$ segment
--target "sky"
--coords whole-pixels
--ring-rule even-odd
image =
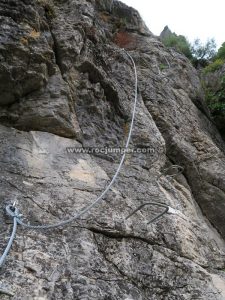
[[[209,38],[215,38],[218,48],[225,40],[225,19],[224,15],[225,9],[225,0],[219,0],[208,1],[202,0],[191,0],[187,1],[175,0],[120,0],[125,3],[137,9],[152,33],[158,36],[165,26],[168,25],[172,32],[183,35],[192,43],[198,37],[203,43]]]

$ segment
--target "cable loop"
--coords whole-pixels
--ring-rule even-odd
[[[115,173],[113,177],[104,190],[91,204],[82,209],[76,214],[70,218],[58,222],[54,224],[40,225],[31,225],[22,221],[21,216],[15,202],[6,206],[6,212],[13,220],[13,228],[12,233],[7,246],[3,254],[0,258],[0,268],[4,262],[11,247],[15,237],[18,224],[25,228],[38,230],[39,229],[47,230],[48,229],[52,229],[64,226],[76,220],[88,212],[101,201],[106,194],[111,188],[116,180],[123,165],[127,151],[124,151],[119,164]],[[129,58],[131,60],[134,72],[134,92],[135,92],[133,108],[131,121],[128,135],[125,147],[125,150],[127,150],[129,146],[134,125],[138,96],[138,82],[136,65],[131,55],[124,49],[122,49],[126,54]],[[146,205],[153,205],[164,208],[164,211],[149,221],[148,224],[152,223],[169,211],[169,206],[163,203],[158,203],[152,202],[150,203],[142,204],[125,219],[127,219],[139,210]],[[165,175],[168,176],[174,177],[183,171],[183,168],[177,165],[176,168],[180,168],[175,174],[169,175]],[[165,169],[164,172],[165,173],[175,166],[172,167]]]
[[[13,218],[18,218],[20,217],[19,210],[17,208],[10,204],[11,205],[7,205],[6,207],[6,211],[7,215]]]
[[[82,209],[76,214],[72,217],[54,224],[40,225],[32,225],[25,223],[20,219],[21,215],[19,214],[19,210],[15,207],[16,203],[12,204],[6,206],[6,211],[9,216],[13,219],[14,226],[13,227],[13,231],[7,246],[3,254],[0,258],[0,268],[4,262],[7,255],[11,247],[16,234],[17,225],[19,224],[24,227],[28,229],[44,229],[44,230],[57,228],[68,224],[76,220],[86,213],[87,213],[102,200],[106,193],[110,190],[118,176],[121,169],[123,165],[127,151],[124,151],[119,164],[115,173],[113,177],[99,197],[89,205]],[[131,55],[124,49],[122,49],[126,54],[130,60],[132,64],[134,73],[134,101],[131,121],[128,135],[125,147],[125,149],[128,149],[130,142],[133,129],[134,125],[134,120],[136,112],[137,103],[138,97],[138,82],[136,65]]]

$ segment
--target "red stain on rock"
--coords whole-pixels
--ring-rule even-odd
[[[132,49],[136,48],[137,44],[137,40],[135,36],[130,33],[123,31],[121,31],[116,33],[114,39],[114,43],[118,45],[119,47],[128,49]]]

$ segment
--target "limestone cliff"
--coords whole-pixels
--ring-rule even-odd
[[[220,62],[220,66],[216,66],[215,70],[211,67],[215,66],[216,62],[209,65],[206,69],[201,72],[201,78],[205,92],[206,96],[206,100],[211,113],[213,119],[220,133],[225,141],[225,125],[224,121],[225,117],[225,64]]]
[[[0,271],[0,285],[1,299],[25,300],[29,299],[128,300],[191,300],[195,299],[214,300],[225,300],[225,145],[208,114],[198,74],[186,58],[173,50],[168,49],[148,30],[137,12],[118,1],[101,0],[1,0],[0,5],[0,152],[1,185],[0,246],[2,252],[10,235],[11,225],[5,214],[5,205],[17,199],[18,205],[26,220],[34,224],[52,223],[70,216],[95,200],[104,188],[118,166],[119,154],[109,155],[72,154],[67,152],[67,147],[116,147],[124,145],[132,109],[134,93],[134,79],[132,66],[122,47],[130,53],[137,64],[139,85],[138,104],[132,143],[136,147],[149,147],[154,149],[154,154],[135,153],[128,156],[117,181],[103,202],[70,226],[50,231],[35,231],[19,227],[16,240],[4,266]],[[164,202],[180,213],[166,215],[153,224],[147,225],[152,211],[147,207],[127,220],[127,216],[139,205],[148,201]],[[185,171],[174,179],[164,176],[163,169],[174,164],[182,166]]]

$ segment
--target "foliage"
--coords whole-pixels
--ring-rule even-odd
[[[217,59],[223,59],[225,62],[225,41],[219,49],[216,56]]]
[[[225,75],[221,77],[220,82],[220,86],[218,90],[214,91],[210,88],[206,88],[205,91],[206,95],[206,99],[208,106],[210,109],[213,115],[215,115],[220,114],[225,112]]]
[[[217,76],[218,80],[218,86],[213,87],[215,86],[209,85],[208,87],[204,87],[206,96],[206,101],[209,108],[213,116],[216,118],[220,117],[225,115],[225,75],[221,75],[221,72],[220,72],[210,75],[211,76]],[[203,72],[204,76],[208,76],[207,74],[212,73],[216,71],[221,69],[221,68],[225,63],[225,43],[223,43],[221,47],[219,49],[215,57],[213,62],[211,62],[208,66],[204,68]]]
[[[192,63],[195,67],[203,69],[203,79],[208,73],[212,73],[220,69],[225,63],[225,42],[222,45],[216,54],[216,44],[214,38],[208,39],[206,43],[202,43],[199,39],[196,39],[192,45],[188,41],[184,36],[180,35],[179,36],[171,32],[167,25],[161,35],[161,39],[163,43],[166,47],[173,47],[178,51],[184,54]],[[203,87],[205,91],[207,104],[213,116],[221,117],[225,115],[225,76],[216,73],[215,76],[220,76],[218,79],[218,85],[214,87],[210,85],[204,87],[204,78],[203,81]],[[160,64],[159,67],[161,71],[166,67],[162,64]]]
[[[162,71],[168,67],[164,64],[162,63],[158,65],[160,66],[159,67],[160,71]]]
[[[181,35],[178,36],[174,33],[173,33],[162,39],[163,44],[167,47],[172,47],[176,49],[178,51],[182,53],[187,57],[190,59],[192,58],[191,48],[189,43],[185,37]]]
[[[198,60],[210,60],[215,56],[216,52],[216,44],[215,39],[211,38],[212,39],[208,39],[206,43],[204,44],[199,40],[201,39],[196,39],[191,47],[192,56]]]
[[[216,55],[216,46],[215,39],[212,38],[207,40],[205,44],[200,41],[200,39],[196,39],[192,45],[183,35],[179,35],[179,36],[175,33],[171,32],[168,26],[166,26],[163,31],[161,35],[161,39],[163,43],[166,47],[173,47],[178,51],[182,53],[191,60],[192,64],[197,68],[201,67],[202,68],[206,67],[209,63],[212,60],[216,57],[218,59],[225,58],[225,42],[218,52],[218,58]],[[211,68],[217,68],[220,61],[217,61]]]
[[[209,65],[204,68],[204,72],[205,74],[208,73],[214,72],[222,67],[224,63],[225,63],[223,59],[219,58],[217,59],[213,62],[209,64]]]

